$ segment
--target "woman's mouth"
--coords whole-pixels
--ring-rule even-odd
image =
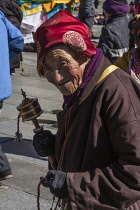
[[[70,79],[66,81],[59,84],[57,85],[61,86],[65,84],[70,81]]]

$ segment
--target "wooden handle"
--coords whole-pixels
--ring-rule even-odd
[[[33,129],[34,133],[38,133],[38,134],[43,132],[43,126],[40,126],[36,118],[32,120],[33,124],[35,125],[35,129],[34,130]]]
[[[52,170],[57,170],[57,163],[56,159],[54,155],[50,155],[49,157],[48,155],[48,159],[50,163],[52,168],[54,169]],[[34,124],[36,128],[35,130],[34,128],[34,133],[41,133],[43,131],[43,127],[41,126],[39,126],[39,124],[37,120],[38,119],[33,119],[32,121]]]
[[[50,163],[52,168],[54,169],[52,170],[57,170],[57,163],[56,159],[54,155],[50,155],[49,157],[48,155],[48,159]]]
[[[38,122],[36,118],[32,120],[32,121],[36,128],[39,128],[40,127]]]

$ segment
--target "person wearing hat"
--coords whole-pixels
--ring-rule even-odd
[[[107,24],[104,26],[103,26],[99,40],[98,46],[97,47],[101,49],[102,49],[104,55],[113,63],[119,58],[122,57],[123,53],[128,51],[129,47],[129,37],[130,31],[128,26],[129,22],[128,14],[127,14],[130,10],[130,4],[129,6],[126,0],[105,0],[103,4],[103,8],[105,16],[107,20]]]
[[[42,185],[50,189],[51,193],[59,199],[63,199],[62,209],[83,210],[100,210],[131,209],[140,209],[140,187],[139,183],[140,177],[140,146],[139,142],[140,132],[139,126],[140,116],[140,87],[137,82],[124,71],[115,66],[103,55],[101,50],[94,47],[93,43],[89,40],[89,30],[83,23],[64,10],[61,10],[49,19],[42,25],[38,28],[34,35],[35,42],[37,43],[37,69],[40,76],[45,78],[57,88],[62,94],[64,99],[63,106],[63,110],[57,114],[58,130],[55,137],[51,132],[47,130],[40,134],[35,134],[33,138],[33,144],[36,151],[40,156],[50,158],[50,155],[56,158],[57,166],[53,170],[49,170],[46,176],[40,180]]]
[[[138,0],[135,6],[136,14],[140,14],[140,0]]]
[[[137,15],[131,22],[130,20],[129,26],[131,31],[130,36],[130,46],[129,51],[124,53],[122,57],[118,59],[114,65],[119,66],[117,67],[121,68],[131,75],[133,78],[134,79],[140,84],[140,15]]]
[[[128,15],[129,15],[129,19],[132,20],[134,17],[135,19],[136,14],[135,7],[135,5],[133,1],[132,0],[129,4],[130,8]]]

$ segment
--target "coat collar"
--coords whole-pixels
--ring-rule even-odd
[[[92,78],[89,82],[85,87],[83,90],[83,91],[80,97],[78,97],[74,104],[77,105],[75,104],[79,105],[89,96],[92,91],[96,86],[96,82],[97,82],[99,78],[102,74],[105,69],[111,65],[111,62],[104,56],[103,55],[100,63],[95,73]],[[97,86],[98,88],[98,85]]]

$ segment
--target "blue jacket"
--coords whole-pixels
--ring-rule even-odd
[[[12,88],[10,74],[10,67],[9,60],[22,51],[24,46],[24,40],[22,35],[19,29],[18,29],[12,24],[8,21],[2,12],[0,12],[0,33],[1,31],[0,40],[0,101],[7,99],[11,94],[12,92]]]

